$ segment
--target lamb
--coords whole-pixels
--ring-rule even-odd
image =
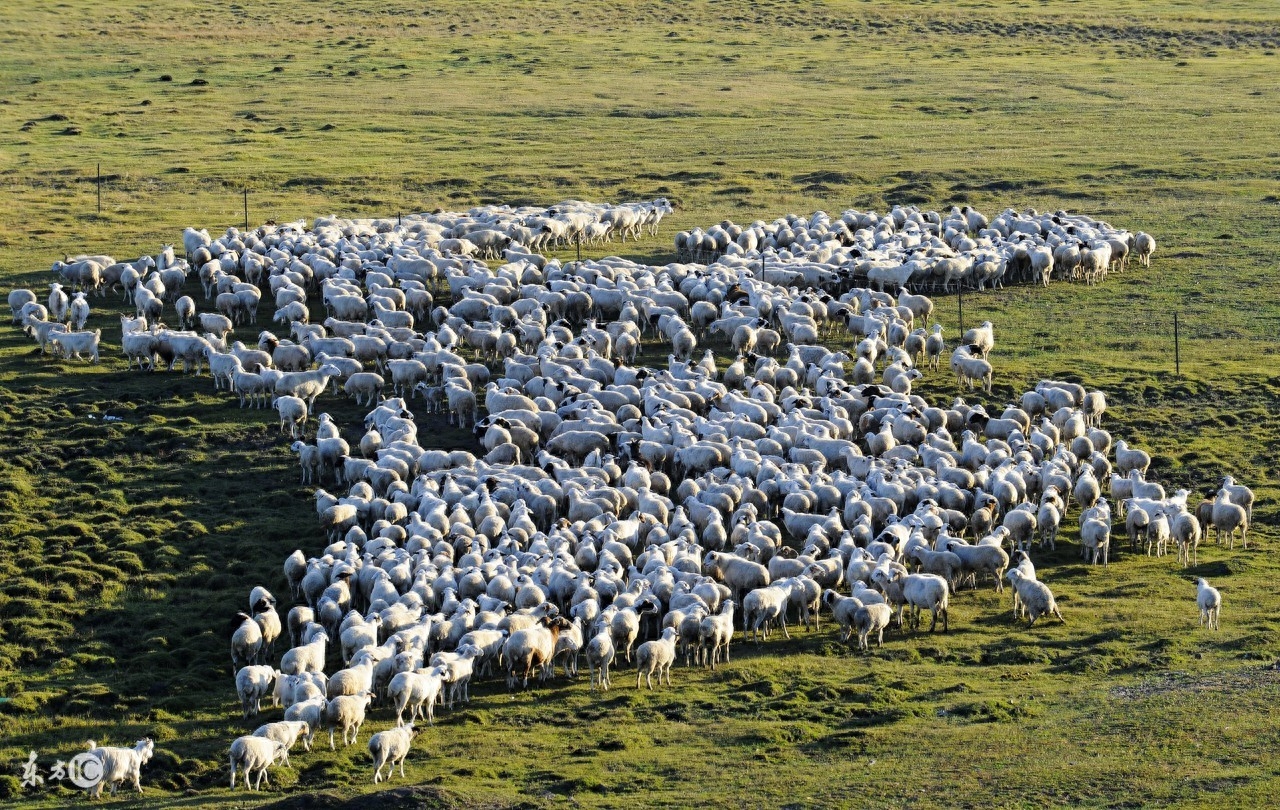
[[[914,560],[919,563],[921,572],[936,574],[947,580],[950,590],[954,592],[957,577],[964,567],[963,563],[958,555],[949,551],[933,551],[922,545],[918,545],[911,548],[906,555],[907,559]]]
[[[324,718],[328,728],[331,750],[336,750],[334,743],[334,730],[341,730],[345,746],[355,742],[360,728],[364,721],[367,709],[374,695],[371,691],[356,695],[340,695],[329,700],[324,713]],[[347,740],[350,731],[350,741]]]
[[[593,690],[607,691],[610,685],[609,668],[615,659],[615,650],[611,635],[606,627],[595,634],[585,646],[585,653],[591,678],[591,686]]]
[[[92,362],[96,364],[99,360],[99,342],[101,335],[101,328],[90,332],[86,331],[78,332],[49,332],[48,337],[49,342],[67,359],[79,359],[82,352],[90,353]]]
[[[1205,578],[1196,578],[1197,590],[1197,603],[1200,613],[1200,626],[1215,630],[1220,629],[1219,617],[1222,599],[1219,591],[1209,585]]]
[[[646,642],[636,650],[637,672],[637,690],[640,686],[640,678],[643,673],[649,689],[652,689],[652,675],[657,672],[660,686],[665,672],[668,686],[672,685],[670,671],[676,656],[676,641],[678,634],[677,628],[667,626],[660,639]]]
[[[246,789],[260,790],[262,782],[267,781],[267,769],[279,759],[287,760],[287,746],[282,742],[265,737],[246,735],[236,739],[230,746],[230,788],[234,790],[237,766],[242,767]],[[259,778],[254,782],[253,776],[256,771]]]
[[[1029,617],[1029,628],[1039,617],[1053,614],[1065,623],[1051,591],[1048,586],[1033,577],[1028,577],[1020,568],[1012,568],[1005,575],[1017,592],[1021,607]]]
[[[129,780],[139,794],[143,793],[140,783],[140,770],[154,754],[154,744],[150,738],[144,738],[137,742],[133,748],[128,748],[108,746],[100,747],[93,741],[88,741],[89,755],[99,761],[101,776],[98,781],[87,789],[89,797],[93,799],[99,798],[104,787],[109,784],[111,788],[111,795],[115,795],[119,784]]]
[[[308,415],[307,403],[300,397],[284,395],[276,398],[273,408],[278,411],[280,418],[280,430],[282,434],[288,426],[291,438],[296,439],[299,428],[305,429],[305,425]]]
[[[298,720],[285,720],[264,724],[254,731],[252,736],[266,738],[283,744],[286,748],[281,757],[285,765],[289,764],[287,754],[300,737],[309,738],[313,732],[309,722]]]

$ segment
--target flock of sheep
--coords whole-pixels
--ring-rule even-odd
[[[969,208],[943,216],[910,208],[724,227],[677,238],[683,258],[714,262],[647,266],[616,258],[560,263],[531,249],[599,232],[637,236],[670,209],[665,201],[614,207],[567,203],[542,212],[494,207],[384,221],[328,219],[210,237],[189,228],[183,237],[189,264],[168,251],[132,264],[85,256],[53,267],[83,302],[90,292],[123,295],[135,308],[121,317],[124,355],[141,370],[203,368],[243,407],[273,404],[297,454],[303,483],[318,486],[314,503],[328,546],[283,561],[293,604],[283,618],[269,590],[255,587],[230,644],[236,691],[247,720],[269,700],[284,716],[231,744],[231,771],[255,789],[298,740],[308,751],[318,730],[351,745],[371,709],[397,721],[369,741],[377,781],[408,754],[419,722],[470,701],[470,680],[501,674],[511,690],[588,666],[592,689],[608,690],[614,668],[635,666],[636,686],[671,683],[673,664],[712,667],[728,660],[735,631],[759,644],[795,624],[818,629],[823,611],[863,650],[893,627],[916,630],[924,610],[945,629],[964,588],[1011,586],[1015,619],[1063,618],[1031,555],[1052,547],[1076,507],[1082,558],[1107,566],[1120,530],[1134,551],[1160,555],[1173,545],[1186,566],[1209,530],[1220,543],[1247,536],[1254,495],[1228,477],[1214,499],[1194,502],[1145,478],[1151,457],[1102,429],[1106,397],[1069,381],[1043,380],[1002,410],[964,401],[934,406],[912,392],[913,381],[939,367],[948,347],[929,298],[902,289],[935,276],[945,285],[1020,274],[1017,258],[1001,256],[997,275],[969,276],[983,250],[1048,250],[1054,260],[1031,265],[1047,280],[1069,235],[1097,254],[1113,237],[1145,259],[1152,245],[1080,216],[1003,213],[991,223]],[[78,331],[63,326],[72,306],[57,284],[46,307],[23,290],[9,295],[13,316],[39,342],[73,357]],[[995,327],[984,322],[953,345],[949,364],[962,385],[990,388]],[[437,413],[474,432],[481,454],[421,446],[416,417]],[[369,409],[361,431],[346,434],[315,402],[342,391]],[[253,346],[227,341],[236,327],[253,327],[262,296],[272,297],[283,335],[263,330]],[[1200,579],[1201,622],[1216,628],[1221,596]],[[114,782],[136,779],[145,757],[117,750]],[[878,263],[902,249],[915,256],[912,273],[881,276]],[[966,258],[967,272],[937,274],[945,250]],[[206,312],[182,291],[188,272],[199,275]],[[180,330],[157,323],[171,306]],[[1128,253],[1115,249],[1093,276]]]
[[[1048,286],[1052,278],[1095,283],[1104,280],[1109,270],[1124,271],[1131,256],[1145,268],[1155,250],[1155,240],[1145,232],[1130,233],[1080,214],[1006,210],[991,220],[968,205],[945,215],[898,205],[885,214],[847,210],[836,220],[821,210],[806,218],[793,215],[766,222],[758,220],[745,227],[726,221],[714,226],[679,232],[674,241],[678,260],[711,262],[721,257],[753,257],[766,263],[766,273],[784,277],[801,273],[826,280],[849,279],[883,290],[943,290],[999,288],[1008,283],[1031,283]]]

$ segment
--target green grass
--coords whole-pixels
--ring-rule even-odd
[[[715,674],[677,669],[674,690],[635,694],[623,669],[607,697],[566,682],[511,698],[494,682],[422,736],[407,766],[417,793],[399,799],[453,806],[824,806],[1267,805],[1276,792],[1276,562],[1280,373],[1276,371],[1277,281],[1279,11],[1265,2],[964,3],[776,2],[437,4],[244,2],[224,10],[178,1],[92,3],[9,5],[0,21],[0,270],[5,286],[43,287],[62,253],[105,252],[128,258],[178,238],[182,227],[243,225],[243,187],[253,223],[329,214],[369,216],[489,203],[670,197],[680,207],[655,239],[607,247],[638,260],[669,262],[674,231],[721,221],[905,203],[1081,210],[1158,238],[1155,263],[1090,289],[1072,285],[965,295],[964,321],[996,323],[996,405],[1045,376],[1072,376],[1107,391],[1111,431],[1153,452],[1160,481],[1206,493],[1229,471],[1260,496],[1250,550],[1203,548],[1198,570],[1121,553],[1106,571],[1078,565],[1074,532],[1040,565],[1070,623],[1015,628],[1005,599],[985,590],[956,596],[949,636],[891,637],[870,657],[848,653],[827,630],[756,648],[735,643],[734,662]],[[239,720],[226,657],[232,618],[255,583],[283,592],[279,563],[291,549],[321,547],[309,496],[270,414],[236,409],[204,379],[125,371],[112,302],[94,312],[107,344],[100,367],[41,359],[15,328],[0,328],[0,673],[0,800],[53,808],[74,800],[66,790],[20,791],[14,778],[31,748],[46,766],[77,753],[86,737],[121,745],[149,733],[160,751],[144,774],[144,805],[256,804],[323,790],[335,801],[369,794],[368,733],[390,722],[378,711],[353,749],[297,754],[260,798],[226,792],[225,746],[257,725]],[[1196,630],[1191,575],[1219,584],[1226,602],[1221,634]],[[960,393],[947,375],[929,375],[919,390],[934,401]],[[324,405],[350,433],[361,411],[331,398]],[[1174,376],[1171,319],[1180,312],[1182,377]],[[441,420],[425,420],[423,434],[460,445]],[[939,318],[954,336],[957,301],[939,299]],[[99,215],[92,181],[98,161],[107,180]]]

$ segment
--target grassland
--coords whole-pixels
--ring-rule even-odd
[[[965,318],[997,323],[997,403],[1044,375],[1073,375],[1108,392],[1110,429],[1155,453],[1159,480],[1206,493],[1226,471],[1253,485],[1261,500],[1249,551],[1205,548],[1198,570],[1124,554],[1105,572],[1077,564],[1073,535],[1042,563],[1070,623],[1014,628],[1004,599],[986,591],[958,596],[950,635],[892,639],[872,657],[849,654],[829,633],[735,651],[735,663],[714,674],[677,670],[675,690],[640,695],[625,686],[596,699],[578,682],[511,697],[492,683],[424,736],[409,764],[414,790],[369,801],[464,806],[1141,806],[1268,805],[1276,792],[1277,566],[1277,255],[1280,14],[1271,3],[1116,2],[1112,3],[761,2],[457,4],[243,2],[217,11],[195,2],[10,4],[0,15],[0,286],[39,285],[64,251],[134,255],[176,238],[183,225],[241,225],[244,187],[253,222],[332,214],[369,215],[500,202],[671,197],[680,207],[658,239],[610,248],[640,259],[668,261],[673,231],[696,224],[900,202],[1080,209],[1158,237],[1156,263],[1088,290],[1068,285],[965,296]],[[318,548],[309,498],[268,415],[241,412],[213,393],[208,380],[130,373],[110,351],[99,368],[44,360],[7,326],[0,336],[0,694],[0,801],[54,808],[74,799],[65,787],[35,792],[18,788],[19,763],[35,748],[45,765],[79,751],[85,737],[122,744],[149,733],[160,751],[144,774],[145,806],[250,805],[324,790],[311,807],[363,796],[371,789],[365,747],[304,755],[271,776],[279,791],[251,799],[227,794],[224,754],[229,739],[254,727],[238,720],[225,654],[230,619],[254,583],[282,588],[278,564],[293,547]],[[1227,599],[1221,634],[1196,631],[1189,574],[1214,579]],[[1172,312],[1182,313],[1181,378],[1173,374]],[[957,394],[950,379],[930,377],[922,392],[934,399]],[[97,162],[107,177],[98,214],[92,180]],[[325,407],[350,426],[359,412],[333,401]],[[958,321],[953,298],[938,304],[945,324]],[[114,310],[95,317],[113,344]],[[428,422],[446,444],[466,441]]]

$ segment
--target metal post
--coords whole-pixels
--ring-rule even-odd
[[[964,326],[963,309],[963,283],[958,288],[958,307],[959,329],[962,336],[965,330]]]
[[[97,165],[97,212],[101,214],[101,191],[102,185],[101,166],[100,161]]]
[[[1178,377],[1181,377],[1180,368],[1180,345],[1179,322],[1178,312],[1174,312],[1174,331],[1175,353],[1175,372]]]
[[[248,197],[248,190],[246,187],[243,191],[244,199],[244,226],[245,232],[249,230]]]

